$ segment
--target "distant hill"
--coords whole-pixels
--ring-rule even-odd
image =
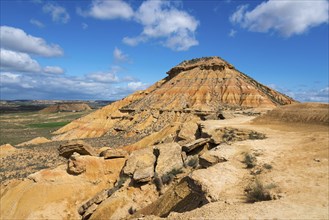
[[[315,124],[319,125],[320,124],[329,126],[329,104],[319,103],[297,103],[291,105],[285,106],[281,106],[274,109],[265,114],[254,119],[254,123],[264,124],[279,123],[290,123],[311,124]]]
[[[49,106],[39,111],[41,113],[48,113],[65,112],[78,112],[91,110],[91,108],[85,103],[71,103],[65,102],[67,103],[60,103]]]
[[[206,57],[184,61],[167,72],[168,76],[143,91],[139,91],[121,100],[104,107],[84,117],[74,121],[55,132],[58,136],[54,137],[55,140],[63,140],[75,138],[86,138],[99,137],[108,132],[126,132],[128,136],[133,136],[137,134],[150,134],[164,129],[171,124],[176,123],[182,123],[186,121],[200,120],[205,116],[223,109],[250,108],[273,108],[277,106],[295,103],[293,99],[270,88],[257,82],[257,81],[235,69],[233,65],[218,57]]]

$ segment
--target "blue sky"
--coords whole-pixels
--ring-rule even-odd
[[[46,0],[1,0],[1,27],[0,31],[1,49],[0,61],[1,99],[77,99],[81,100],[96,99],[117,100],[137,90],[144,89],[166,76],[168,70],[184,60],[207,56],[219,56],[231,63],[238,69],[262,83],[280,91],[300,101],[311,101],[328,102],[329,91],[328,72],[328,0],[270,0],[236,1],[232,0],[214,1],[189,0],[179,1],[87,0],[50,1]]]

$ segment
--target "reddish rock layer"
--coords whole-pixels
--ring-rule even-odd
[[[210,57],[185,61],[167,72],[168,76],[157,82],[146,90],[137,92],[125,98],[71,123],[55,132],[58,136],[54,137],[55,140],[62,140],[95,137],[99,137],[110,131],[112,132],[125,131],[127,135],[133,135],[142,133],[149,134],[160,130],[173,123],[199,120],[203,113],[207,113],[216,111],[222,107],[260,107],[271,108],[281,105],[290,104],[296,101],[261,84],[237,70],[230,64],[218,57]]]

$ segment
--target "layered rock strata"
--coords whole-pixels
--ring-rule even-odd
[[[143,91],[139,91],[119,101],[118,101],[84,117],[76,120],[55,132],[54,140],[64,140],[84,138],[100,137],[108,132],[114,133],[119,132],[123,132],[128,136],[132,136],[141,134],[146,135],[160,131],[172,123],[182,123],[188,121],[192,121],[203,120],[212,115],[216,114],[219,110],[252,107],[257,107],[272,108],[279,105],[284,105],[294,103],[294,100],[286,96],[259,83],[253,79],[235,69],[234,66],[218,57],[208,57],[183,62],[167,72],[168,76]],[[224,119],[223,113],[215,116]]]

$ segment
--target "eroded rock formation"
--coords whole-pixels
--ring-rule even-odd
[[[108,132],[114,133],[119,132],[124,132],[129,136],[140,135],[148,135],[155,132],[159,132],[167,126],[174,123],[182,123],[188,121],[193,122],[215,114],[218,117],[225,117],[216,113],[220,110],[253,107],[262,107],[271,108],[280,105],[290,104],[296,101],[261,84],[244,74],[235,69],[231,64],[218,57],[208,57],[183,62],[167,72],[168,76],[157,82],[146,90],[137,92],[119,101],[118,101],[84,117],[76,120],[55,132],[54,140],[64,140],[84,138],[99,137]]]

